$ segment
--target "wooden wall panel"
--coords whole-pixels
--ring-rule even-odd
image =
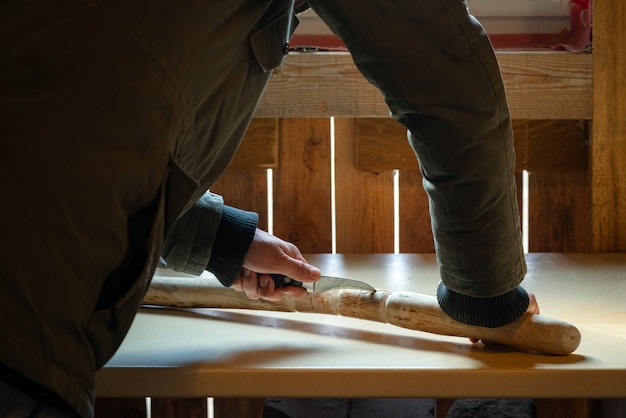
[[[240,168],[230,168],[226,171],[222,175],[211,189],[211,191],[222,196],[225,204],[241,209],[259,213],[259,228],[267,230],[268,224],[268,206],[267,173],[265,169],[254,167],[248,169]]]
[[[263,418],[263,414],[265,403],[265,399],[253,398],[216,398],[214,401],[214,411],[215,418]],[[187,418],[183,414],[180,418]]]
[[[208,414],[207,402],[207,398],[151,398],[151,418],[177,418],[181,417],[190,418],[207,418]]]
[[[587,125],[584,121],[572,120],[514,120],[513,125],[517,158],[516,169],[534,171],[578,171],[587,169],[589,150]],[[376,171],[396,169],[407,170],[418,170],[419,167],[406,137],[406,129],[394,120],[389,118],[363,118],[357,120],[357,166],[363,171]]]
[[[358,118],[356,122],[356,166],[361,170],[374,172],[398,169],[405,171],[419,171],[419,166],[415,154],[408,142],[406,128],[392,118]]]
[[[533,171],[558,171],[565,172],[587,170],[589,155],[589,122],[582,120],[541,120],[513,120],[513,127],[515,138],[516,162],[516,169],[520,171],[524,170]]]
[[[253,167],[268,168],[275,168],[278,163],[279,120],[275,118],[253,118],[243,139],[241,145],[230,164],[228,169],[249,168]]]
[[[401,253],[434,253],[434,245],[429,210],[428,197],[422,185],[422,176],[420,172],[412,171],[401,171],[399,179],[399,211],[400,227],[399,236],[400,242],[399,249]]]
[[[146,400],[145,398],[96,398],[94,408],[94,418],[109,418],[113,417],[118,418],[147,418]]]
[[[589,238],[589,205],[587,181],[587,173],[583,171],[570,173],[529,173],[529,252],[588,252]]]
[[[268,230],[267,168],[276,168],[278,161],[279,121],[274,118],[254,118],[251,123],[233,160],[227,169],[213,186],[211,191],[220,195],[224,198],[225,204],[241,209],[257,212],[259,216],[259,228]]]
[[[356,148],[355,140],[356,130],[356,121],[352,119],[335,119],[336,203],[336,217],[337,253],[390,253],[394,251],[393,236],[393,171],[389,170],[378,173],[364,172],[357,169],[354,164]]]
[[[593,133],[590,164],[592,212],[591,219],[591,250],[605,252],[626,251],[626,116],[626,55],[623,50],[626,40],[626,3],[622,0],[598,0],[593,3],[594,20],[593,43],[593,62],[594,78],[593,101]]]
[[[332,251],[331,204],[330,129],[329,119],[313,119],[282,119],[280,123],[279,166],[274,173],[274,234],[297,245],[303,253],[328,253]]]

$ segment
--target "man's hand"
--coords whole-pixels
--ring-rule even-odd
[[[301,287],[287,286],[275,289],[274,282],[269,274],[278,273],[304,283],[313,282],[319,279],[321,273],[319,269],[307,263],[297,247],[258,228],[245,258],[242,271],[231,287],[238,291],[244,291],[251,300],[261,298],[273,301],[281,300],[284,294],[295,296],[300,296],[306,293],[306,289]]]

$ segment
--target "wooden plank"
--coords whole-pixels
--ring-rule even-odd
[[[415,154],[408,142],[406,128],[392,118],[358,118],[356,122],[356,166],[361,170],[375,172],[398,169],[404,171],[419,171],[419,166]]]
[[[280,125],[279,165],[274,174],[274,234],[297,245],[302,252],[315,253],[326,253],[332,251],[332,240],[330,143],[330,119],[281,119]]]
[[[341,52],[323,52],[319,53],[292,53],[287,56],[284,65],[276,70],[262,98],[256,113],[256,117],[389,117],[389,112],[380,92],[363,78],[356,68],[349,53]],[[496,51],[503,75],[513,118],[522,119],[590,119],[592,114],[592,60],[590,54],[573,54],[556,51],[534,50],[530,51]]]
[[[456,400],[457,399],[437,399],[436,401],[435,412],[435,418],[446,418],[448,413],[448,412]]]
[[[537,418],[551,418],[555,417],[564,418],[591,418],[591,401],[584,399],[536,399],[535,402],[537,409]]]
[[[589,155],[589,125],[588,121],[568,120],[513,120],[513,126],[515,138],[516,162],[516,169],[520,171],[525,170],[533,172],[557,171],[566,172],[587,170]]]
[[[590,174],[592,187],[591,192],[591,251],[626,251],[626,180],[626,117],[626,55],[623,51],[623,46],[626,42],[626,3],[622,0],[599,0],[593,3],[594,16],[593,53],[594,86],[593,93],[593,138],[591,144]]]
[[[277,166],[278,154],[278,119],[274,118],[253,118],[238,150],[229,166],[230,169],[234,169],[254,167],[267,168],[274,168]]]
[[[497,56],[505,84],[511,114],[513,119],[592,119],[592,96],[593,82],[592,59],[590,54],[576,54],[560,51],[547,51],[526,51],[498,52]]]
[[[393,171],[387,171],[376,173],[370,173],[358,170],[354,165],[356,124],[355,119],[335,119],[336,203],[336,248],[338,253],[389,253],[394,251],[393,214]]]
[[[268,204],[267,173],[265,169],[252,167],[248,169],[240,168],[230,168],[225,171],[211,189],[211,192],[218,194],[222,196],[225,204],[241,209],[256,212],[259,216],[258,228],[266,230],[268,226]]]
[[[588,252],[589,238],[589,211],[587,179],[587,173],[583,172],[573,173],[529,173],[529,200],[528,204],[529,216],[529,252]]]
[[[513,126],[515,137],[515,148],[517,156],[516,169],[532,171],[578,171],[587,169],[588,159],[588,130],[586,122],[574,120],[513,120]],[[396,169],[414,171],[420,168],[406,137],[406,129],[392,118],[363,118],[357,120],[357,165],[359,169],[373,172]]]
[[[181,417],[190,418],[207,418],[208,414],[207,402],[207,398],[151,398],[151,418],[177,418]]]
[[[98,397],[95,401],[94,410],[94,418],[109,418],[113,417],[120,418],[147,418],[146,398],[102,398]]]
[[[247,398],[214,398],[214,412],[215,418],[229,418],[233,417],[248,418],[263,418],[263,412],[266,401],[265,399]],[[187,416],[181,415],[180,418]]]
[[[429,209],[428,197],[422,185],[422,176],[420,172],[412,171],[401,171],[399,175],[399,251],[402,253],[431,253],[435,252]]]

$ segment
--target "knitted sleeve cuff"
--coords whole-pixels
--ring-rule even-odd
[[[224,286],[229,287],[237,277],[241,271],[244,259],[247,252],[254,237],[258,221],[258,214],[245,211],[224,205],[222,214],[209,261],[206,270],[212,272]]]
[[[529,297],[526,291],[522,287],[518,287],[502,295],[492,297],[480,298],[468,296],[457,293],[440,283],[437,290],[437,299],[443,311],[452,318],[460,322],[470,325],[490,328],[494,328],[506,325],[514,321],[523,315],[529,307]]]

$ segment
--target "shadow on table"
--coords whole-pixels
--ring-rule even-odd
[[[240,310],[228,310],[204,308],[194,309],[143,306],[142,314],[164,314],[182,316],[199,319],[205,318],[212,320],[224,321],[262,327],[268,327],[309,333],[322,336],[355,340],[365,342],[432,352],[446,353],[470,357],[474,360],[482,363],[487,367],[510,366],[514,364],[521,369],[533,367],[537,365],[565,365],[591,361],[592,359],[576,354],[565,356],[548,355],[502,345],[485,345],[481,343],[473,344],[461,337],[445,337],[458,339],[458,342],[444,341],[428,338],[430,334],[419,331],[405,330],[416,334],[415,336],[403,335],[361,329],[343,325],[305,321],[274,316],[267,316],[257,313],[247,313]],[[286,350],[276,349],[268,350],[263,356],[274,353],[278,359],[290,354],[297,355],[301,350],[291,348]],[[382,324],[391,330],[400,328],[389,324]],[[367,321],[351,318],[346,318],[350,321],[360,322]]]

